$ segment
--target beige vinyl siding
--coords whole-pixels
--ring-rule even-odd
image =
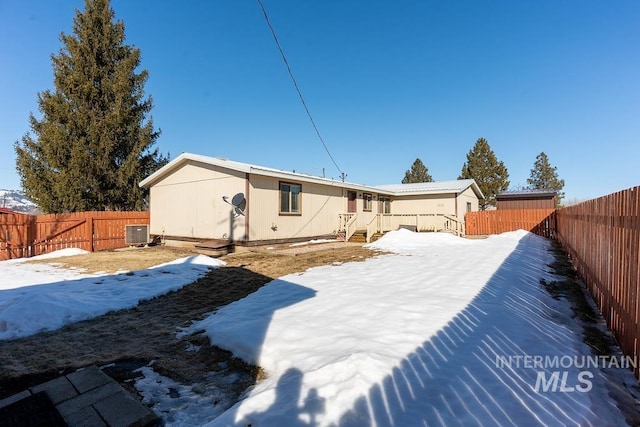
[[[189,161],[153,185],[150,190],[150,234],[203,239],[214,238],[231,238],[235,240],[245,240],[245,216],[235,216],[231,205],[224,202],[222,197],[227,196],[230,202],[235,195],[242,193],[246,198],[246,181],[244,173],[207,164]]]
[[[305,182],[299,182],[294,179],[283,180],[273,177],[251,174],[249,179],[250,187],[249,208],[250,212],[249,227],[249,237],[251,241],[311,237],[330,235],[337,231],[338,223],[338,213],[346,211],[346,196],[343,196],[343,188],[339,186],[323,185]],[[281,181],[290,184],[297,184],[301,185],[300,204],[300,213],[296,215],[280,214],[280,185]]]
[[[455,215],[456,211],[455,194],[439,194],[437,195],[418,195],[398,196],[392,197],[391,213],[406,214],[438,214]]]
[[[458,216],[462,221],[467,211],[467,202],[471,203],[471,211],[474,212],[479,210],[479,202],[477,197],[471,186],[458,195]]]

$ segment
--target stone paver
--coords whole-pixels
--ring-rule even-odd
[[[89,391],[81,394],[73,398],[60,403],[56,407],[63,417],[70,415],[80,410],[112,395],[124,391],[116,382],[111,382]]]
[[[0,400],[0,408],[2,408],[25,398],[31,396],[31,393],[27,390],[21,392],[8,397],[4,399]]]
[[[55,405],[78,395],[78,392],[66,377],[60,377],[47,382],[31,388],[31,393],[35,394],[44,390],[54,405]]]
[[[39,392],[44,392],[54,405],[56,410],[70,427],[94,426],[99,427],[143,427],[157,423],[157,418],[151,410],[142,404],[97,367],[93,366],[44,383],[7,398],[0,400],[0,409],[29,398]]]
[[[105,374],[96,366],[92,366],[87,368],[86,368],[67,375],[68,379],[78,391],[79,393],[83,393],[113,381],[111,378]]]
[[[87,407],[83,408],[66,417],[64,417],[69,427],[106,427],[108,426],[98,413],[91,405]]]
[[[93,405],[100,415],[106,421],[109,426],[122,426],[141,427],[146,425],[153,421],[156,417],[148,408],[142,405],[130,395],[123,393],[118,393],[98,402]]]

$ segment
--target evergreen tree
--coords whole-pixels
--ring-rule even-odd
[[[555,190],[557,193],[557,205],[559,206],[564,195],[562,191],[565,183],[563,179],[558,179],[557,169],[556,167],[552,167],[548,160],[548,156],[542,151],[536,158],[533,168],[530,172],[530,176],[527,180],[530,189],[538,189]]]
[[[498,161],[485,138],[479,138],[474,146],[467,154],[467,160],[463,165],[461,173],[458,179],[474,179],[485,197],[479,201],[480,210],[484,210],[491,206],[495,206],[496,202],[495,196],[509,187],[508,173],[507,169],[502,161]]]
[[[45,211],[51,213],[91,210],[139,210],[145,207],[145,192],[137,186],[139,182],[168,160],[152,147],[160,133],[154,130],[151,116],[147,117],[152,108],[152,99],[145,96],[144,85],[148,77],[147,70],[136,72],[140,62],[140,50],[124,44],[125,30],[123,21],[114,21],[114,13],[108,0],[85,0],[85,11],[76,11],[72,35],[61,34],[62,47],[57,55],[52,55],[55,90],[47,90],[37,95],[41,119],[30,114],[30,131],[16,144],[17,168],[25,193]]]
[[[402,181],[403,184],[412,183],[433,182],[432,176],[428,173],[428,169],[418,157],[413,163],[410,169],[405,172],[405,175]]]

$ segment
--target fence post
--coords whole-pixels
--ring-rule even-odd
[[[93,252],[95,251],[95,240],[94,221],[94,217],[92,216],[89,218],[90,222],[90,251]]]
[[[28,253],[27,257],[31,257],[37,255],[35,252],[35,243],[37,239],[37,217],[34,215],[28,215],[26,235],[27,239],[26,243],[27,245],[26,250],[27,248]]]

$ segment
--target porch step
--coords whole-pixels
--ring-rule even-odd
[[[349,239],[350,242],[359,243],[366,243],[366,230],[356,230],[356,231]]]
[[[371,237],[370,242],[372,243],[376,241],[381,238],[384,234],[385,233],[374,233]]]
[[[218,239],[213,239],[211,240],[205,241],[195,245],[195,250],[199,253],[213,257],[219,257],[225,255],[234,251],[234,243],[228,240]]]
[[[365,230],[357,230],[352,236],[349,240],[349,242],[362,243],[367,243],[366,239],[367,237],[367,231]],[[370,241],[371,243],[376,241],[377,240],[381,237],[382,237],[383,233],[374,233],[371,237]]]

